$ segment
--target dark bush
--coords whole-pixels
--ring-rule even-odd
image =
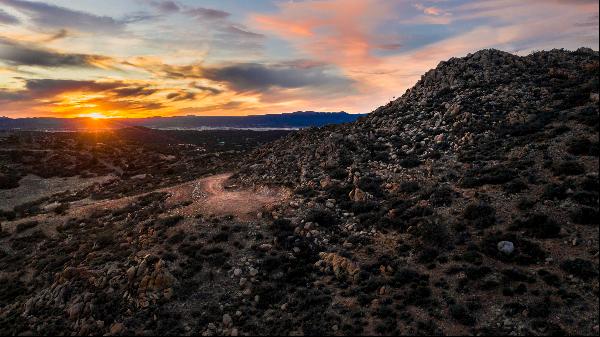
[[[455,192],[450,186],[444,185],[436,189],[432,192],[429,198],[430,202],[435,206],[450,206],[453,200]]]
[[[438,220],[429,220],[425,221],[417,227],[417,231],[416,233],[420,240],[424,245],[429,246],[443,247],[448,245],[450,241],[450,236],[448,226],[444,223]]]
[[[549,184],[544,187],[542,198],[545,200],[563,200],[567,198],[567,187],[563,184]]]
[[[552,170],[555,176],[568,176],[577,175],[585,173],[585,169],[583,165],[579,162],[575,161],[563,161],[553,165]]]
[[[598,273],[592,262],[588,260],[584,260],[580,258],[575,259],[567,260],[560,265],[563,270],[567,272],[584,280],[592,279],[598,275]]]
[[[464,218],[468,220],[478,228],[486,228],[491,226],[495,224],[496,220],[495,216],[496,212],[494,208],[490,205],[484,202],[477,203],[472,203],[467,205],[463,213]]]
[[[497,185],[506,183],[518,177],[518,172],[515,170],[502,165],[499,165],[488,168],[482,169],[470,169],[463,178],[460,184],[462,187],[471,188],[486,185]]]
[[[29,222],[25,222],[17,224],[15,229],[17,233],[20,233],[29,229],[34,228],[38,226],[38,222],[36,221],[27,221]]]
[[[367,213],[377,209],[379,207],[378,203],[370,201],[366,201],[362,202],[354,202],[351,207],[351,212],[358,214]]]
[[[454,304],[450,306],[449,310],[452,317],[453,318],[459,323],[464,325],[471,326],[475,324],[475,319],[471,314],[469,310],[466,306],[459,304]]]
[[[526,234],[534,237],[541,238],[552,238],[557,237],[560,233],[561,229],[561,225],[555,221],[544,214],[528,214],[526,217],[518,220],[509,228],[512,230],[524,230]]]
[[[588,138],[582,137],[574,137],[569,139],[567,143],[567,151],[574,155],[588,155],[591,153],[592,143]]]
[[[170,216],[158,220],[158,225],[162,227],[172,227],[178,224],[184,218],[180,215],[173,215],[175,216]]]
[[[598,207],[598,192],[578,191],[573,194],[571,198],[578,203],[584,205],[594,207]]]
[[[409,157],[401,160],[399,164],[400,164],[401,167],[406,168],[414,168],[420,166],[422,162],[416,157]]]
[[[334,179],[342,180],[347,178],[348,176],[348,174],[346,170],[339,168],[329,171],[329,176]]]
[[[406,193],[413,193],[419,191],[420,187],[419,183],[415,181],[407,181],[409,182],[405,182],[401,183],[400,187],[400,191]]]
[[[598,213],[598,209],[590,207],[583,206],[571,212],[570,216],[572,221],[579,224],[587,224],[585,225],[594,224],[598,224],[599,215]]]
[[[0,174],[0,189],[11,189],[15,188],[19,186],[19,178],[15,176],[10,175],[6,175]]]
[[[519,179],[515,179],[515,180],[509,182],[504,185],[503,188],[506,193],[511,194],[519,193],[523,191],[528,189],[528,185],[523,180]]]
[[[337,223],[337,219],[334,214],[329,211],[325,210],[310,210],[305,219],[308,222],[312,222],[317,223],[321,226],[326,227],[334,227]]]

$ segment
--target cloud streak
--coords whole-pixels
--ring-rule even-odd
[[[109,57],[97,55],[77,54],[62,53],[23,44],[0,37],[0,60],[14,66],[31,66],[54,67],[86,67],[101,68],[106,67],[113,61]]]
[[[125,23],[119,21],[107,16],[100,16],[80,11],[72,10],[67,8],[41,2],[18,0],[0,0],[0,4],[5,5],[29,15],[33,21],[40,27],[55,28],[69,28],[80,31],[87,32],[115,32],[120,31],[125,28]]]

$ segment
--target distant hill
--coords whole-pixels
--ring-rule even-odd
[[[117,129],[127,127],[138,126],[161,129],[194,129],[211,128],[220,129],[227,128],[250,129],[258,128],[275,129],[281,129],[285,128],[294,129],[312,127],[318,127],[330,124],[338,124],[352,122],[365,114],[349,114],[345,112],[327,112],[299,111],[290,113],[263,115],[239,116],[189,116],[112,119],[101,120],[101,127],[107,129]],[[18,129],[23,130],[53,130],[57,131],[72,130],[82,130],[89,129],[92,124],[97,127],[98,123],[90,123],[91,118],[50,118],[46,117],[32,118],[14,118],[0,117],[0,130]]]

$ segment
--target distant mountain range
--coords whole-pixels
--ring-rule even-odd
[[[47,117],[25,118],[16,118],[0,117],[0,130],[38,130],[61,131],[95,129],[116,129],[135,126],[160,129],[225,129],[229,128],[242,129],[294,129],[323,126],[329,124],[338,124],[352,122],[366,114],[351,114],[344,112],[327,112],[299,111],[290,113],[263,115],[237,116],[187,116],[165,117],[133,118],[104,119],[96,120],[89,118],[53,118]]]

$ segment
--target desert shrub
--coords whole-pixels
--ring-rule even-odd
[[[346,170],[339,168],[337,168],[330,171],[329,172],[329,176],[334,179],[342,180],[346,178],[347,178],[348,174]]]
[[[424,248],[419,252],[417,257],[417,261],[422,264],[428,264],[433,263],[438,256],[439,256],[440,252],[437,248],[433,248],[429,247],[428,248]]]
[[[499,165],[488,168],[482,169],[472,169],[468,170],[460,183],[461,187],[471,188],[486,185],[497,185],[506,183],[518,177],[518,172],[515,170],[502,165]]]
[[[433,191],[429,197],[431,204],[435,206],[451,206],[452,202],[455,192],[450,186],[444,185],[433,190]]]
[[[313,197],[317,195],[317,192],[313,189],[307,186],[303,186],[305,187],[299,187],[294,191],[295,193],[296,194],[309,198],[309,197]]]
[[[525,197],[520,199],[517,204],[517,208],[522,211],[524,211],[533,208],[537,202],[538,201],[528,198]]]
[[[555,163],[552,167],[553,174],[556,176],[568,176],[577,175],[585,173],[585,169],[583,165],[579,162],[575,161],[562,161],[558,163]]]
[[[553,184],[547,184],[544,188],[542,195],[543,200],[563,200],[567,198],[567,188],[565,184],[557,184],[551,183]]]
[[[158,225],[162,227],[172,227],[178,224],[184,218],[180,215],[173,215],[175,216],[170,216],[158,220]]]
[[[61,215],[65,214],[67,210],[68,210],[70,206],[69,203],[61,203],[59,206],[54,209],[54,212],[59,215]]]
[[[593,207],[597,207],[598,205],[598,193],[597,191],[593,192],[585,191],[576,191],[571,197],[573,200],[580,204]]]
[[[419,191],[420,187],[419,183],[415,181],[407,181],[409,182],[405,182],[401,183],[400,188],[401,192],[408,193],[413,193]]]
[[[591,151],[592,146],[592,142],[588,138],[582,137],[573,137],[567,141],[567,151],[574,155],[589,155]]]
[[[390,282],[391,285],[396,288],[399,288],[413,284],[418,284],[424,285],[428,284],[429,280],[429,276],[425,274],[421,274],[413,269],[405,268],[399,268],[394,274]]]
[[[546,271],[548,270],[540,269],[542,270],[538,270],[537,274],[541,277],[544,282],[550,286],[559,287],[561,286],[561,280],[559,276],[550,272]]]
[[[13,303],[19,296],[27,294],[27,289],[24,283],[18,280],[4,278],[0,278],[0,307],[5,307]]]
[[[581,188],[586,191],[595,192],[597,193],[600,188],[600,180],[599,180],[597,175],[593,175],[595,176],[589,176],[582,180],[580,184]]]
[[[42,199],[34,201],[28,202],[25,203],[14,207],[14,212],[20,216],[21,217],[29,216],[37,214],[41,212],[40,204],[46,200],[43,199]]]
[[[459,304],[454,304],[449,307],[449,310],[451,317],[461,324],[464,325],[471,326],[475,324],[476,320],[471,314],[469,310],[466,306]]]
[[[25,222],[17,224],[15,229],[17,233],[20,233],[32,228],[34,228],[38,226],[38,222],[36,221],[27,221],[29,222]]]
[[[318,224],[324,227],[334,227],[337,223],[337,219],[331,211],[325,210],[321,210],[318,209],[309,211],[305,219],[308,222],[313,222]]]
[[[478,228],[486,228],[491,226],[495,224],[496,220],[495,216],[496,212],[494,208],[490,205],[484,202],[479,202],[467,205],[463,212],[463,215],[466,220],[468,220]]]
[[[9,175],[0,174],[0,189],[11,189],[15,188],[19,186],[19,178],[15,176]]]
[[[330,198],[335,199],[339,202],[342,201],[349,201],[349,193],[350,193],[352,189],[351,185],[349,185],[335,184],[328,188],[327,192]]]
[[[13,211],[4,211],[0,210],[0,219],[4,219],[10,221],[14,220],[16,217],[16,213]]]
[[[588,207],[586,206],[582,206],[571,212],[570,217],[573,222],[580,224],[587,224],[585,225],[593,224],[597,224],[599,217],[599,213],[597,208]]]
[[[409,157],[402,159],[399,163],[401,167],[406,168],[414,168],[419,166],[422,164],[421,160],[416,157]]]
[[[438,220],[429,220],[425,221],[417,227],[417,231],[416,233],[422,243],[427,246],[443,247],[447,245],[450,241],[450,234],[447,225]]]
[[[568,273],[578,277],[582,279],[587,280],[596,277],[598,273],[593,263],[588,260],[584,260],[580,258],[575,258],[577,259],[572,259],[564,261],[559,267]]]
[[[185,233],[182,231],[178,231],[178,232],[168,238],[167,241],[168,244],[175,244],[179,243],[183,241],[185,237]]]
[[[362,202],[354,202],[351,207],[350,209],[352,213],[358,214],[370,212],[377,209],[378,207],[378,203],[370,201],[364,201]]]
[[[212,242],[216,243],[223,242],[227,242],[229,239],[229,233],[225,231],[222,231],[212,236],[211,241]]]
[[[96,242],[99,246],[103,248],[106,247],[113,245],[115,243],[114,234],[110,231],[109,230],[98,233],[96,237]]]
[[[503,188],[506,193],[511,194],[519,193],[523,191],[528,189],[528,185],[523,180],[519,179],[515,179],[515,180],[509,182],[504,185]]]
[[[544,214],[529,214],[524,218],[520,219],[514,222],[510,227],[511,230],[522,230],[528,235],[539,238],[552,238],[557,237],[560,233],[561,229],[561,225],[557,222],[550,218]]]
[[[358,183],[358,187],[364,191],[368,192],[373,195],[376,196],[382,196],[383,192],[381,188],[382,181],[381,178],[375,177],[361,177]]]

